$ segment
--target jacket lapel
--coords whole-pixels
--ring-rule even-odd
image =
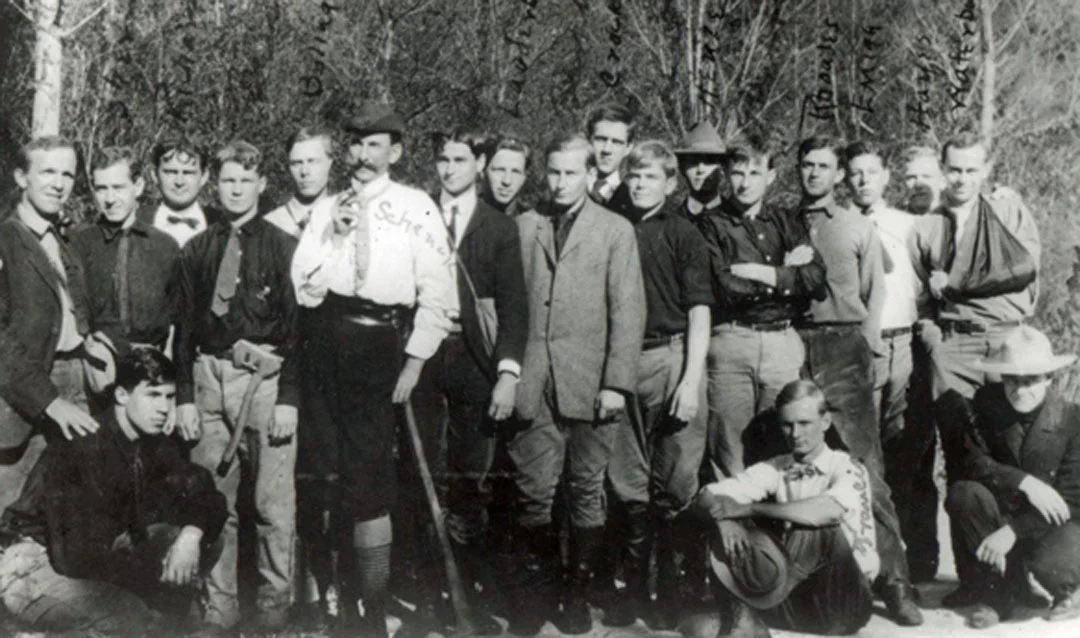
[[[554,264],[558,262],[554,242],[554,235],[553,228],[550,217],[550,211],[546,210],[546,207],[538,207],[538,211],[540,215],[536,222],[537,225],[536,229],[535,238],[545,252],[550,263]]]
[[[477,202],[474,208],[473,213],[463,233],[461,240],[462,247],[471,234],[472,234],[486,222],[489,213],[493,212],[488,207],[481,199],[477,198]]]
[[[575,220],[561,252],[561,258],[565,259],[571,252],[583,242],[585,237],[591,236],[593,231],[593,227],[596,222],[596,216],[594,208],[597,204],[587,199],[576,220]]]
[[[1042,448],[1046,445],[1054,445],[1057,437],[1055,433],[1061,421],[1061,416],[1064,404],[1060,397],[1053,394],[1047,397],[1046,402],[1035,421],[1031,426],[1016,452],[1017,459],[1021,462],[1021,467],[1030,467],[1030,463],[1023,462],[1032,457],[1040,455]]]
[[[23,245],[29,262],[52,290],[59,304],[61,300],[60,281],[60,275],[52,265],[40,243],[31,231],[21,222],[14,221],[16,233]]]

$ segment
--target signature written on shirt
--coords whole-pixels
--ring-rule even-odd
[[[426,224],[414,218],[410,211],[404,211],[399,215],[395,214],[392,203],[387,200],[380,202],[374,214],[375,219],[393,226],[401,227],[405,234],[411,234],[415,237],[421,239],[444,260],[444,265],[449,266],[454,263],[454,255],[449,248],[449,238],[444,234],[438,235],[438,230],[433,234],[430,224]],[[424,216],[436,214],[430,211],[425,211]]]

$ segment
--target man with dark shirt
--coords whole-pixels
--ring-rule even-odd
[[[84,264],[90,308],[90,329],[104,334],[120,356],[134,344],[149,345],[159,349],[164,348],[170,326],[168,285],[179,249],[172,237],[136,218],[137,202],[144,188],[140,161],[130,147],[107,147],[97,152],[92,163],[92,185],[100,216],[96,224],[79,229],[71,239]]]
[[[189,461],[179,440],[162,435],[174,406],[176,369],[159,350],[137,347],[120,358],[110,408],[97,416],[102,426],[95,434],[50,445],[31,474],[19,500],[7,509],[0,520],[0,543],[8,545],[0,558],[0,594],[8,611],[35,631],[70,631],[144,636],[152,630],[150,607],[181,613],[194,596],[196,579],[213,564],[215,545],[227,515],[225,497],[216,490],[209,472]]]
[[[772,406],[778,392],[788,383],[797,379],[804,359],[804,347],[792,323],[806,312],[812,299],[824,297],[825,268],[820,254],[811,246],[809,236],[794,214],[763,201],[768,188],[776,180],[775,153],[763,140],[751,139],[732,148],[727,157],[727,170],[733,194],[710,219],[709,236],[719,249],[713,260],[714,287],[718,295],[709,359],[709,402],[710,406],[709,455],[716,480],[739,473],[744,469],[743,432],[757,414]]]
[[[191,458],[202,467],[217,468],[236,426],[244,396],[255,372],[233,364],[232,349],[242,339],[284,358],[280,374],[262,379],[248,403],[250,410],[239,452],[249,458],[254,469],[254,497],[257,516],[259,588],[257,625],[272,630],[284,625],[290,600],[295,517],[294,475],[298,395],[297,330],[297,304],[290,277],[290,264],[297,240],[257,215],[259,196],[267,183],[260,171],[261,152],[250,144],[239,140],[225,146],[215,157],[218,191],[226,217],[195,237],[180,252],[175,298],[176,326],[173,355],[178,367],[177,427],[185,438],[196,442]],[[236,497],[241,478],[241,464],[234,462],[217,482],[229,502],[229,520],[224,532],[224,551],[207,582],[205,622],[228,629],[239,620],[236,573],[237,527]]]
[[[634,207],[634,219],[646,296],[646,327],[637,380],[636,403],[629,411],[629,422],[620,425],[607,474],[623,513],[623,535],[618,539],[625,553],[624,569],[627,587],[614,605],[605,610],[604,624],[625,627],[642,615],[652,628],[670,630],[676,626],[678,588],[673,529],[676,516],[696,494],[706,435],[705,360],[709,338],[709,307],[714,303],[709,273],[709,250],[702,235],[677,212],[678,205],[668,200],[677,183],[677,159],[665,143],[651,139],[636,146],[629,155],[626,181]],[[647,614],[651,601],[648,582],[653,527],[657,533],[657,614]]]
[[[884,267],[885,259],[881,242],[870,220],[855,211],[840,207],[835,200],[834,187],[843,179],[844,171],[840,164],[841,153],[834,141],[826,137],[811,137],[801,142],[798,149],[798,168],[802,190],[801,217],[816,251],[821,253],[826,269],[826,296],[812,303],[807,321],[799,327],[807,353],[802,376],[812,379],[823,391],[834,413],[833,424],[851,455],[865,465],[872,489],[881,572],[876,587],[894,620],[905,627],[923,623],[921,612],[916,606],[897,515],[884,475],[883,453],[874,396],[875,356],[884,356],[881,328],[881,314],[885,292]]]
[[[687,134],[682,148],[675,149],[680,171],[685,179],[689,191],[685,202],[680,212],[694,223],[704,234],[709,235],[706,226],[708,217],[719,209],[722,200],[721,187],[723,176],[722,170],[726,152],[725,143],[712,125],[703,121],[690,130]]]

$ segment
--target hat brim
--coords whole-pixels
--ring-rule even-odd
[[[778,586],[763,594],[754,594],[746,591],[734,577],[728,565],[720,558],[721,552],[719,546],[720,541],[717,536],[710,542],[709,559],[713,572],[728,591],[754,609],[763,610],[770,609],[780,604],[789,593],[784,585],[788,578],[786,561],[779,561],[778,566],[781,572]],[[755,542],[755,536],[761,531],[749,531],[751,542]]]
[[[992,374],[1014,376],[1023,376],[1045,374],[1051,373],[1073,364],[1077,359],[1076,355],[1067,354],[1063,355],[1055,355],[1047,360],[1032,363],[996,362],[985,359],[978,359],[972,363],[972,367],[981,372]]]
[[[700,148],[678,148],[673,150],[674,154],[678,155],[696,156],[715,157],[719,159],[725,158],[728,154],[728,150],[718,150],[714,148],[710,149]]]

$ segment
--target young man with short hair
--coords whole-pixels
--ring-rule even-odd
[[[172,136],[166,138],[154,146],[151,155],[154,177],[160,191],[161,201],[157,208],[148,208],[140,212],[144,223],[159,229],[175,239],[181,248],[195,235],[217,221],[219,214],[213,207],[204,209],[198,202],[199,193],[209,179],[209,155],[202,145],[184,136]]]
[[[1002,378],[975,391],[972,420],[956,425],[964,432],[960,476],[954,476],[944,505],[954,525],[957,570],[962,578],[959,591],[966,591],[964,605],[975,604],[967,624],[981,630],[1009,618],[1021,594],[1030,590],[1029,580],[1035,580],[1053,599],[1047,620],[1064,621],[1080,617],[1080,433],[1080,406],[1065,400],[1053,386],[1053,374],[1075,362],[1075,355],[1054,355],[1049,339],[1034,327],[1020,326],[1007,333],[999,350],[973,362],[973,369]]]
[[[636,145],[628,156],[626,182],[634,207],[634,222],[646,295],[646,328],[638,371],[635,398],[627,423],[619,428],[607,474],[622,511],[623,534],[616,536],[624,552],[624,572],[627,586],[618,600],[605,611],[604,622],[610,626],[627,626],[641,615],[655,629],[674,629],[678,620],[678,579],[674,528],[676,517],[696,494],[706,438],[705,362],[710,330],[709,308],[714,303],[709,266],[709,252],[703,236],[679,213],[677,204],[668,200],[676,186],[678,162],[673,152],[665,143],[653,139]],[[654,530],[657,536],[657,607],[650,615],[649,569]]]
[[[525,211],[519,196],[527,180],[532,152],[531,147],[519,138],[512,135],[503,135],[497,139],[491,148],[489,160],[483,173],[485,186],[482,190],[482,199],[494,208],[512,218]]]
[[[825,441],[831,422],[826,395],[810,380],[796,380],[786,385],[777,396],[774,418],[791,452],[756,464],[739,473],[703,488],[696,502],[698,510],[708,515],[716,527],[710,559],[716,579],[715,591],[720,615],[719,636],[730,638],[762,638],[770,635],[766,625],[791,631],[831,635],[852,635],[868,623],[873,609],[870,584],[880,565],[874,542],[874,524],[866,469],[846,452],[832,449]]]
[[[189,461],[182,442],[164,433],[174,408],[176,368],[158,349],[137,347],[120,356],[109,408],[97,415],[102,426],[96,433],[72,440],[55,442],[46,449],[17,502],[6,510],[0,520],[0,578],[3,603],[14,617],[35,631],[68,631],[110,635],[140,635],[168,629],[164,624],[182,622],[201,578],[214,562],[218,538],[227,517],[225,497],[216,490],[210,472]],[[175,615],[155,624],[150,608]]]
[[[254,470],[254,494],[258,542],[257,559],[259,576],[256,625],[269,631],[285,625],[291,595],[295,513],[294,473],[299,382],[297,305],[290,278],[290,267],[297,240],[258,216],[258,200],[266,184],[260,150],[245,141],[233,141],[216,153],[214,167],[223,218],[192,239],[181,251],[176,280],[174,359],[178,367],[177,400],[177,427],[184,438],[195,442],[191,459],[212,471],[220,465],[235,429],[244,426],[238,450]],[[237,589],[237,496],[243,464],[235,459],[216,480],[228,500],[229,518],[223,534],[224,550],[206,582],[204,621],[226,631],[239,621]],[[237,365],[235,349],[246,343],[281,359],[280,373],[262,375],[262,364]],[[243,406],[247,423],[237,423]]]
[[[807,321],[799,329],[807,352],[803,376],[814,380],[828,398],[830,407],[837,412],[832,422],[852,456],[865,465],[871,484],[882,570],[878,589],[894,621],[906,627],[923,623],[910,580],[897,515],[885,480],[880,428],[874,401],[875,357],[885,355],[880,326],[885,298],[884,269],[885,259],[880,239],[869,220],[853,210],[842,208],[835,201],[834,187],[844,178],[839,147],[828,137],[812,137],[802,141],[798,149],[798,168],[802,190],[801,215],[815,249],[822,254],[826,271],[826,297],[812,302]]]
[[[315,127],[301,127],[290,136],[286,144],[288,170],[293,183],[294,194],[285,204],[267,213],[266,220],[292,236],[298,239],[310,220],[312,210],[318,201],[329,196],[328,186],[335,155],[335,146],[332,134],[326,129]]]
[[[160,349],[164,348],[170,331],[169,286],[179,249],[172,237],[137,218],[138,201],[144,190],[141,161],[131,147],[114,147],[100,148],[92,159],[91,180],[94,197],[99,213],[96,223],[74,232],[72,243],[84,263],[90,302],[90,328],[104,335],[118,356],[123,354],[134,344],[148,345]]]
[[[370,636],[386,636],[387,585],[393,541],[390,512],[398,497],[395,460],[396,405],[409,401],[427,360],[434,355],[449,331],[457,290],[451,268],[453,262],[437,205],[424,192],[392,180],[389,169],[403,156],[404,120],[384,105],[369,101],[346,125],[351,186],[347,191],[316,204],[292,262],[292,277],[299,303],[313,312],[304,344],[305,367],[320,371],[304,377],[304,401],[310,425],[301,431],[299,468],[313,478],[335,519],[341,521],[353,571],[344,579],[350,588],[342,593],[346,624]],[[363,598],[364,619],[356,619],[356,598]]]
[[[586,123],[586,134],[592,150],[592,155],[587,184],[589,197],[595,202],[615,212],[622,214],[632,212],[628,189],[622,181],[622,163],[632,147],[636,125],[634,113],[627,107],[612,103],[602,105],[590,113]]]
[[[550,144],[545,153],[547,183],[552,197],[546,206],[518,217],[529,307],[529,329],[521,380],[516,396],[517,413],[526,426],[509,442],[509,452],[518,472],[516,478],[521,494],[514,537],[519,543],[518,566],[524,581],[516,591],[511,627],[515,633],[535,634],[555,611],[554,586],[558,579],[558,535],[551,518],[558,484],[566,472],[570,529],[570,571],[562,597],[564,608],[557,624],[564,633],[584,633],[592,627],[586,595],[605,522],[604,480],[614,441],[629,396],[634,393],[646,312],[640,261],[633,228],[628,221],[590,200],[586,188],[591,145],[581,136],[565,136]]]
[[[40,452],[42,440],[34,435],[44,434],[47,439],[78,437],[97,431],[98,423],[88,414],[82,365],[84,336],[89,332],[89,306],[82,263],[62,232],[63,206],[70,196],[76,176],[77,156],[72,142],[62,137],[41,137],[26,143],[17,153],[14,177],[20,196],[11,214],[0,225],[0,413],[0,484],[17,487]]]
[[[804,347],[794,325],[804,315],[812,302],[825,296],[825,269],[820,252],[813,248],[809,234],[797,214],[765,201],[766,193],[776,178],[776,150],[765,140],[753,136],[729,149],[725,163],[732,194],[711,217],[706,231],[716,247],[713,259],[713,285],[718,294],[709,349],[709,459],[714,477],[731,476],[745,468],[744,432],[757,415],[770,407],[781,387],[797,379],[804,362]]]

